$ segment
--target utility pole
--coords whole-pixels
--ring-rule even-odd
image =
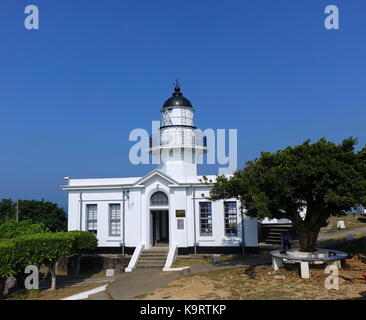
[[[19,221],[19,199],[17,199],[16,210],[16,221]]]
[[[242,242],[242,254],[244,257],[245,253],[245,240],[244,223],[244,213],[243,202],[241,197],[239,197],[240,204],[241,220]]]

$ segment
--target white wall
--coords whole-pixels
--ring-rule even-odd
[[[203,199],[195,199],[196,215],[196,235],[199,246],[240,246],[242,241],[242,229],[240,209],[240,205],[237,200],[237,235],[225,235],[224,202],[223,200],[212,202],[212,236],[208,236],[200,235],[200,221],[199,202],[209,200]],[[244,222],[244,234],[245,246],[258,246],[257,224],[256,219],[252,219],[245,217]],[[197,188],[196,193],[196,198],[202,198],[202,194],[208,198],[210,187],[205,188]],[[236,199],[229,199],[226,201],[236,201]]]
[[[170,198],[171,204],[170,221],[169,219],[170,225],[171,235],[170,239],[172,244],[176,244],[180,247],[185,247],[189,246],[188,241],[188,236],[189,230],[187,224],[187,195],[186,188],[175,188],[171,190]],[[177,218],[176,215],[176,210],[185,210],[185,218],[181,217]],[[177,220],[183,220],[184,229],[177,229]]]
[[[163,191],[169,196],[169,239],[171,244],[175,244],[179,247],[194,247],[194,234],[193,193],[192,188],[184,187],[170,187],[170,182],[159,176],[155,176],[146,182],[144,187],[129,190],[129,198],[125,203],[125,246],[130,247],[135,247],[140,243],[144,243],[147,248],[152,244],[152,233],[150,209],[150,196],[157,191]],[[86,230],[86,204],[98,204],[98,234],[99,246],[108,247],[119,247],[123,241],[123,189],[118,190],[83,190],[82,195],[82,230]],[[237,203],[238,210],[237,214],[238,232],[237,236],[225,236],[224,205],[223,201],[212,202],[212,214],[213,232],[212,236],[200,236],[200,224],[199,201],[209,201],[205,199],[195,199],[196,239],[199,246],[240,246],[242,237],[241,224],[241,217],[239,209],[239,203]],[[78,230],[80,223],[80,191],[69,191],[68,230]],[[109,205],[113,203],[119,203],[121,207],[121,237],[109,237]],[[245,246],[257,246],[257,220],[245,216],[244,224]],[[211,188],[207,186],[195,187],[196,193],[196,198],[207,197]],[[176,210],[185,210],[186,218],[176,218]],[[177,229],[177,219],[184,219],[184,230]]]

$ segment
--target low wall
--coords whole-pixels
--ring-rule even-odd
[[[117,272],[122,272],[128,264],[132,256],[117,254],[83,254],[80,258],[80,266],[79,275],[98,273],[104,271],[108,269],[113,269]],[[78,258],[76,255],[75,257],[63,258],[58,261],[57,265],[56,274],[61,275],[78,276],[77,267]]]
[[[119,255],[97,254],[90,254],[88,255],[83,255],[82,257],[80,269],[81,269],[81,272],[95,271],[97,272],[104,271],[108,269],[113,269],[117,272],[124,272],[124,269],[128,266],[131,256],[123,255]]]
[[[25,277],[24,275],[20,275],[18,276],[13,276],[6,278],[1,278],[0,281],[0,298],[5,298],[14,292],[22,288],[24,288],[24,281]]]

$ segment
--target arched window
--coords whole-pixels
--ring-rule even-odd
[[[151,196],[150,201],[150,206],[167,206],[169,205],[169,201],[167,196],[164,192],[160,191],[157,191]]]

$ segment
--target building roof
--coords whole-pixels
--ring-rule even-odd
[[[75,186],[81,187],[84,186],[91,186],[96,185],[100,186],[107,185],[105,186],[112,185],[132,185],[141,178],[139,177],[131,177],[127,178],[105,178],[85,179],[69,179],[68,184],[68,186],[74,187]]]
[[[101,189],[109,189],[130,188],[139,187],[144,184],[145,181],[156,175],[159,175],[171,183],[171,186],[185,186],[185,187],[190,185],[195,186],[200,186],[211,185],[215,182],[217,177],[216,175],[202,176],[191,177],[191,179],[184,181],[180,181],[173,178],[163,173],[159,170],[155,169],[143,177],[118,178],[76,179],[68,179],[68,184],[60,187],[64,190]],[[206,177],[207,181],[203,178]]]
[[[176,106],[181,106],[186,107],[193,108],[191,103],[188,99],[184,97],[181,91],[179,84],[176,84],[175,89],[174,87],[174,92],[172,95],[172,97],[165,101],[164,106],[163,104],[163,109],[166,108]]]

